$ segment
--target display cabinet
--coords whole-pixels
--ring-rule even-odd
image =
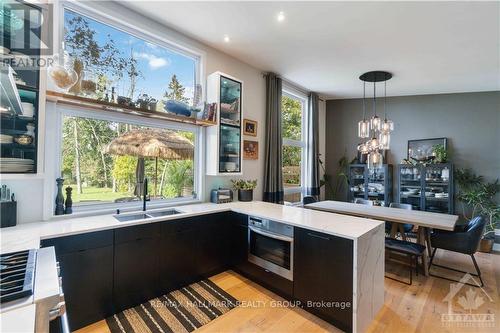
[[[216,125],[207,128],[207,141],[206,152],[207,150],[206,169],[208,175],[233,175],[242,173],[242,140],[241,142],[242,130],[241,126],[242,120],[242,96],[243,82],[240,80],[220,72],[215,72],[208,76],[207,81],[207,103],[216,103]]]
[[[400,164],[397,168],[397,185],[396,202],[411,204],[413,209],[439,213],[453,214],[454,210],[453,164],[447,163],[445,164],[412,165],[406,164]]]
[[[41,34],[41,24],[29,29],[15,29],[11,27],[3,33],[1,60],[1,69],[0,128],[0,173],[37,173],[37,146],[39,103],[40,69],[31,61],[40,57],[40,47],[34,47],[35,39],[40,46]],[[16,2],[11,6],[4,7],[5,16],[10,15],[20,16],[29,13],[30,22],[41,22],[41,8],[24,2]],[[25,38],[26,33],[32,34],[38,38]]]
[[[393,188],[392,175],[393,167],[389,164],[384,164],[379,170],[369,170],[366,164],[351,164],[349,167],[349,201],[353,203],[356,198],[359,198],[374,201],[375,205],[388,206],[392,199],[392,186]]]

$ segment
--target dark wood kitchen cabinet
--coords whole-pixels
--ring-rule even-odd
[[[338,237],[295,227],[294,264],[294,298],[300,301],[307,310],[315,314],[343,330],[348,332],[352,331],[353,263],[353,241],[348,239]]]
[[[230,240],[231,238],[231,255],[232,253],[231,263],[235,268],[239,268],[243,263],[247,262],[248,256],[248,216],[246,215],[232,212],[231,215],[230,227],[231,231]]]
[[[197,260],[198,275],[205,278],[221,272],[227,269],[231,261],[231,236],[230,231],[232,212],[225,212],[203,216],[199,223],[200,228],[199,245],[200,247]]]
[[[161,225],[160,266],[160,288],[164,293],[196,281],[198,277],[197,259],[199,254],[200,217],[190,217],[184,219],[164,221]]]
[[[95,232],[78,235],[42,240],[41,244],[43,247],[54,246],[56,250],[56,256],[60,266],[69,324],[72,331],[103,319],[113,314],[112,292],[113,288],[113,230]]]
[[[160,280],[160,253],[159,249],[160,241],[160,229],[161,225],[157,223],[121,228],[115,230],[114,277],[114,282],[113,299],[115,307],[115,311],[121,311],[142,303],[157,296],[160,291],[159,278]]]

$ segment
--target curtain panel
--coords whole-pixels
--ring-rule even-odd
[[[315,93],[310,93],[308,100],[308,108],[306,126],[306,142],[307,146],[306,157],[306,166],[305,189],[306,195],[313,196],[317,199],[319,199],[320,191],[319,160],[319,96]]]
[[[265,75],[266,85],[266,126],[265,149],[264,191],[263,196],[264,201],[275,203],[283,203],[284,198],[282,168],[282,133],[281,112],[282,80],[273,73],[269,73]]]

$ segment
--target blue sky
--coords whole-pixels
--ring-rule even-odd
[[[134,99],[142,92],[161,100],[167,88],[173,74],[176,74],[179,81],[186,88],[185,93],[186,97],[193,98],[194,82],[195,60],[180,54],[171,51],[163,47],[145,41],[136,37],[104,24],[86,17],[89,27],[96,32],[95,37],[97,42],[102,46],[107,40],[109,34],[114,41],[116,46],[123,56],[130,56],[131,51],[138,62],[138,67],[142,74],[137,80]],[[129,80],[126,78],[116,84],[119,95],[127,95],[129,87]],[[68,21],[76,15],[80,15],[66,10],[65,17],[65,26],[68,26]]]

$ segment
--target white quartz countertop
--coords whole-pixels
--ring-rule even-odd
[[[11,333],[17,332],[22,333],[29,333],[35,331],[35,304],[31,304],[21,308],[6,312],[0,313],[0,332]]]
[[[123,222],[116,220],[112,214],[81,217],[76,216],[68,218],[22,224],[12,227],[0,229],[0,236],[1,244],[0,253],[11,252],[34,248],[39,248],[40,240],[50,238],[79,234],[89,232],[125,227],[135,225],[178,219],[186,217],[226,211],[232,211],[285,223],[291,225],[350,239],[356,239],[369,232],[384,222],[369,219],[301,208],[256,201],[252,202],[235,202],[223,204],[204,203],[172,207],[181,212],[180,214]],[[133,212],[121,214],[127,216]],[[147,210],[150,212],[163,209]]]

